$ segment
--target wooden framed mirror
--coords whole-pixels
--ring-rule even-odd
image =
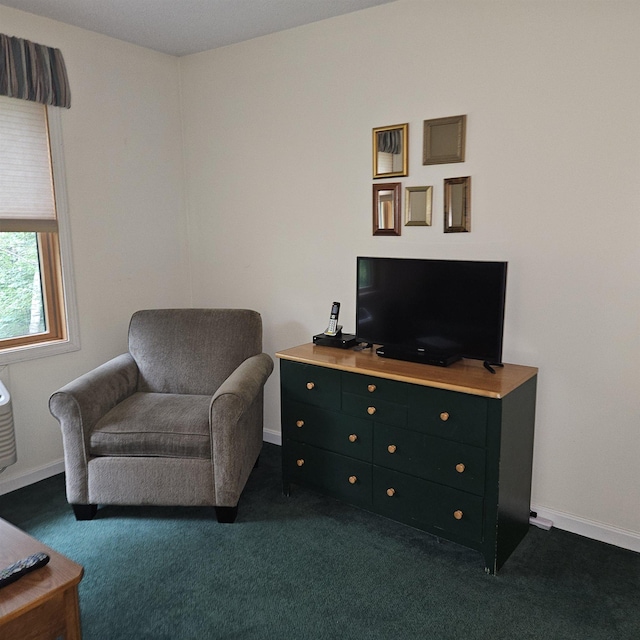
[[[471,177],[461,177],[459,178],[450,178],[444,180],[444,233],[459,232],[470,232],[470,197]]]
[[[405,187],[405,226],[430,226],[432,223],[432,194],[433,188],[430,186],[419,186],[415,187]]]
[[[463,162],[465,158],[466,115],[434,119],[424,121],[423,146],[423,165]]]
[[[407,176],[408,172],[408,123],[385,127],[373,128],[373,179]]]
[[[381,183],[373,185],[373,235],[388,235],[401,236],[401,228],[400,197],[401,183]]]

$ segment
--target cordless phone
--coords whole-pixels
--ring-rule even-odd
[[[342,326],[337,324],[339,315],[340,306],[340,302],[333,302],[332,304],[329,322],[328,326],[324,333],[325,335],[330,336],[335,336],[341,333]]]

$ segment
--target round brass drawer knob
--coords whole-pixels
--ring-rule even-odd
[[[456,471],[459,473],[463,473],[465,470],[465,465],[462,463],[458,463],[455,467]]]
[[[355,484],[357,481],[357,477],[354,475],[353,475],[349,477],[349,483],[351,484]]]
[[[376,412],[376,408],[372,406],[371,406],[367,408],[367,413],[370,415],[374,415]]]
[[[391,454],[395,453],[397,449],[397,446],[393,444],[390,444],[387,448],[388,452]]]
[[[304,425],[304,421],[302,420],[297,420],[296,422],[296,426],[299,428],[303,427]]]
[[[357,434],[350,434],[348,437],[349,441],[353,443],[357,441],[358,439],[358,438]]]
[[[387,496],[392,497],[394,496],[396,492],[394,488],[388,488],[386,491]]]
[[[304,459],[298,459],[296,462],[297,466],[302,467],[305,463]]]
[[[461,510],[458,510],[454,511],[453,515],[455,519],[460,520],[463,518],[463,513]]]
[[[307,382],[306,384],[306,388],[309,390],[313,390],[315,387],[315,383],[311,382]]]
[[[376,386],[375,384],[370,384],[367,386],[367,390],[371,393],[375,392],[377,387]]]
[[[448,412],[441,412],[440,415],[440,419],[444,422],[445,422],[449,419],[450,415]]]

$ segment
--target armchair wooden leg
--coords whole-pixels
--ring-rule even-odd
[[[233,507],[219,506],[215,507],[217,519],[219,523],[233,523],[236,519],[238,511],[238,507],[237,505]]]
[[[97,505],[93,504],[71,504],[72,508],[75,514],[76,520],[80,521],[89,520],[93,519],[96,514],[97,510]]]

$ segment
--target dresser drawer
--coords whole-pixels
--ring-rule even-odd
[[[341,399],[340,372],[331,369],[286,361],[281,361],[281,391],[283,398],[302,402],[330,409],[340,409]]]
[[[373,507],[378,513],[412,526],[430,531],[437,534],[437,530],[441,530],[456,539],[465,539],[477,543],[482,541],[483,507],[483,499],[480,497],[374,465],[373,476]]]
[[[422,433],[377,423],[374,430],[373,459],[375,464],[451,487],[482,496],[484,492],[485,480],[485,449],[429,436]]]
[[[284,437],[303,442],[349,456],[370,462],[372,458],[372,434],[373,426],[370,421],[353,417],[337,412],[324,410],[314,406],[295,402],[288,402],[282,409],[282,424]]]
[[[342,411],[356,417],[402,426],[406,425],[407,419],[407,406],[384,400],[348,393],[342,393]]]
[[[319,490],[351,504],[369,507],[371,503],[372,491],[372,464],[314,447],[304,443],[293,441],[287,441],[285,449],[283,467],[290,481],[314,487]]]
[[[409,406],[408,425],[412,429],[443,438],[482,447],[486,444],[486,427],[488,412],[488,399],[477,396],[444,390],[411,385],[409,389]]]
[[[371,376],[342,372],[342,388],[343,392],[369,397],[374,401],[383,400],[406,405],[407,391],[407,384],[392,380],[388,380]]]

